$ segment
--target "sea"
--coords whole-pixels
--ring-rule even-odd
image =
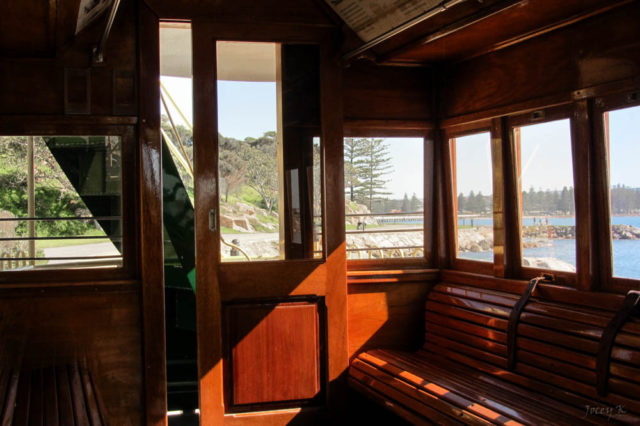
[[[614,270],[613,275],[617,277],[640,279],[640,240],[613,240],[613,264]],[[576,239],[556,239],[550,241],[550,245],[542,247],[530,248],[523,248],[523,257],[548,257],[555,258],[576,266]],[[611,223],[630,225],[640,228],[640,216],[614,216]],[[488,251],[484,252],[465,252],[462,257],[475,260],[493,261],[493,252]],[[549,225],[559,225],[572,226],[576,224],[574,218],[564,217],[551,217],[547,219]],[[473,226],[485,226],[492,225],[492,218],[474,218]],[[526,217],[523,221],[524,226],[532,226],[534,217]],[[459,225],[470,225],[470,218],[459,219]],[[536,217],[536,225],[541,220]]]

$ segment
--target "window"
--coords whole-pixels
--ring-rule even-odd
[[[606,112],[604,116],[605,124],[605,131],[609,154],[609,179],[610,183],[611,229],[613,261],[613,275],[619,277],[640,279],[640,177],[637,161],[640,156],[640,146],[638,140],[640,117],[640,106]]]
[[[513,128],[517,152],[519,152],[520,194],[522,233],[521,237],[523,250],[522,266],[542,269],[575,272],[576,258],[575,213],[571,133],[569,119],[563,119]]]
[[[51,269],[104,268],[122,267],[123,259],[122,197],[121,152],[121,138],[117,136],[1,136],[0,141],[0,270],[9,271]]]
[[[491,145],[490,132],[483,132],[451,139],[452,159],[454,167],[454,177],[453,194],[455,194],[454,207],[456,222],[456,256],[459,258],[487,262],[493,262],[493,191]]]
[[[420,138],[345,138],[344,144],[345,180],[345,206],[347,253],[348,259],[372,259],[424,257],[424,140]]]
[[[289,45],[277,43],[217,41],[218,109],[221,249],[222,261],[249,261],[322,257],[322,239],[320,142],[318,55],[317,46]]]

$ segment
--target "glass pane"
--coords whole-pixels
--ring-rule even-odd
[[[613,276],[640,279],[640,175],[637,162],[640,157],[640,144],[638,138],[640,131],[640,107],[634,107],[609,112],[605,114],[605,122],[608,126],[609,156],[611,191],[611,227],[613,254]]]
[[[77,268],[112,268],[122,266],[121,171],[121,153],[120,136],[57,136],[53,137],[3,136],[0,140],[0,270],[66,269]]]
[[[217,42],[219,155],[220,195],[221,252],[223,261],[284,259],[284,248],[281,239],[280,197],[282,193],[278,148],[281,144],[279,132],[278,102],[280,87],[277,83],[277,67],[281,44],[271,43]]]
[[[493,262],[493,214],[491,141],[489,132],[475,134],[456,138],[451,142],[454,148],[455,174],[455,184],[454,193],[457,194],[455,202],[457,223],[457,258],[468,259],[489,262]]]
[[[523,266],[542,269],[574,272],[576,263],[575,212],[570,119],[549,122],[526,126],[514,129],[516,139],[520,144],[522,222]]]
[[[345,207],[348,259],[412,258],[424,256],[424,213],[423,202],[424,186],[423,138],[346,138],[344,142],[345,150]]]

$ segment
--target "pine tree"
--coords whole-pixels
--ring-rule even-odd
[[[345,188],[348,189],[348,198],[351,202],[356,201],[357,193],[361,191],[361,183],[360,179],[362,172],[360,164],[358,162],[361,158],[363,154],[363,150],[362,143],[363,139],[345,138],[344,147]]]
[[[405,192],[404,196],[401,209],[405,213],[410,211],[410,202],[408,197],[406,193]]]
[[[392,166],[390,165],[391,157],[390,159],[388,148],[383,139],[364,138],[357,142],[361,143],[362,151],[362,155],[360,159],[356,161],[360,173],[358,174],[362,187],[361,193],[357,196],[371,210],[374,200],[391,193],[385,191],[387,180],[383,177],[391,172]]]
[[[410,211],[413,212],[419,212],[422,207],[422,203],[418,198],[414,192],[413,194],[410,203]]]

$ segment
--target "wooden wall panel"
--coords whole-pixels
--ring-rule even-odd
[[[313,0],[264,0],[256,2],[252,0],[220,1],[182,0],[178,2],[173,0],[146,0],[146,2],[160,18],[173,19],[211,18],[227,22],[231,21],[261,23],[281,23],[286,22],[319,25],[331,25],[329,18]]]
[[[29,367],[56,365],[75,358],[85,358],[103,402],[108,423],[115,425],[140,425],[143,421],[142,396],[142,375],[140,321],[140,301],[137,283],[132,283],[123,288],[93,287],[68,289],[58,288],[0,290],[0,361],[3,365]]]
[[[434,115],[432,106],[431,71],[423,68],[411,68],[380,66],[363,62],[359,62],[344,69],[343,74],[343,92],[345,125],[348,126],[351,121],[376,120],[385,122],[402,121],[430,121]]]
[[[64,111],[65,68],[87,69],[90,80],[91,103],[88,113],[94,115],[110,115],[114,113],[114,85],[113,70],[118,70],[135,75],[137,55],[136,14],[137,4],[136,0],[123,0],[117,14],[105,52],[105,63],[95,66],[91,62],[91,50],[99,42],[104,26],[104,19],[98,19],[75,37],[69,39],[70,26],[75,27],[75,21],[66,16],[57,20],[57,25],[52,29],[65,40],[57,40],[61,44],[55,48],[55,37],[51,37],[51,46],[45,54],[32,55],[28,49],[22,54],[22,58],[12,57],[6,53],[21,47],[20,39],[13,37],[16,33],[12,32],[12,39],[6,42],[17,43],[15,47],[8,45],[0,48],[0,114],[49,115],[63,115]],[[34,20],[19,24],[30,30],[22,31],[30,37],[33,31],[41,26],[40,21]],[[22,3],[18,2],[16,12],[23,10]],[[129,115],[136,107],[123,112]],[[60,10],[68,13],[67,6]],[[34,32],[33,37],[39,37]]]
[[[233,395],[232,404],[253,404],[311,399],[320,393],[321,386],[319,310],[316,302],[299,302],[258,304],[253,303],[226,306],[226,314],[230,360],[228,372]]]
[[[640,68],[640,28],[637,24],[640,14],[640,5],[636,2],[608,13],[499,51],[475,58],[466,62],[452,65],[442,71],[442,89],[439,97],[443,116],[449,118],[538,99],[555,97],[559,100],[570,100],[574,91],[594,86],[627,79],[637,79]]]
[[[433,284],[425,282],[409,282],[407,283],[377,284],[350,284],[348,290],[349,344],[349,354],[351,358],[361,351],[377,348],[393,348],[407,350],[416,350],[424,340],[424,309],[428,293]]]

